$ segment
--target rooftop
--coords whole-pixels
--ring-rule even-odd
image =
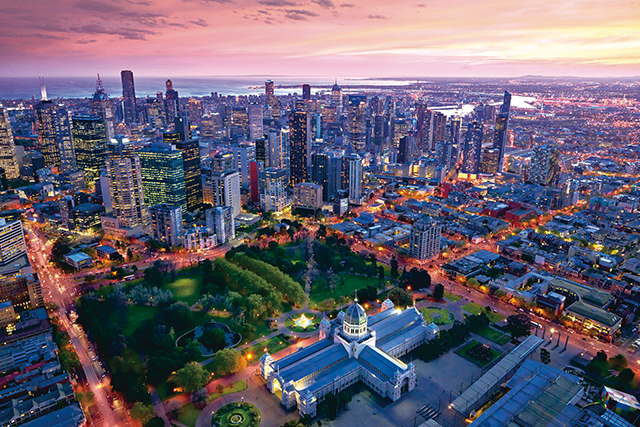
[[[568,307],[567,311],[597,322],[604,325],[612,327],[622,320],[619,316],[613,313],[602,309],[582,301],[577,301],[577,302]]]

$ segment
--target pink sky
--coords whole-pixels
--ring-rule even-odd
[[[406,76],[516,76],[530,74],[600,76],[640,76],[640,2],[620,0],[258,0],[3,0],[0,23],[0,76],[70,76],[118,73],[122,69],[133,69],[137,76],[300,75],[323,77]]]

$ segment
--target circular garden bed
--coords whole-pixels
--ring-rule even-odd
[[[241,402],[237,402],[228,404],[219,409],[214,415],[212,421],[212,427],[259,427],[261,420],[261,414],[257,407],[249,403]]]
[[[178,338],[175,346],[184,347],[192,340],[200,338],[205,330],[221,329],[225,334],[226,348],[233,347],[241,342],[242,336],[235,332],[231,331],[227,325],[219,322],[212,321],[199,326]],[[216,352],[210,350],[203,346],[201,346],[201,350],[204,356],[210,356]]]
[[[300,313],[292,315],[286,318],[285,323],[286,327],[293,332],[301,333],[314,331],[318,329],[321,319],[320,317],[312,313],[307,312],[305,313]],[[305,319],[300,318],[304,315]]]
[[[449,325],[455,321],[455,316],[448,310],[443,308],[435,307],[427,307],[420,310],[422,313],[426,322],[429,323],[434,323],[440,326]]]

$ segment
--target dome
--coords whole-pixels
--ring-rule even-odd
[[[367,323],[367,316],[364,308],[355,301],[349,306],[346,311],[343,319],[343,323],[345,323],[356,326],[362,325]]]

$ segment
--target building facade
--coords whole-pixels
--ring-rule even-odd
[[[183,232],[182,206],[174,206],[167,204],[158,204],[150,208],[151,221],[152,225],[152,237],[156,240],[171,247],[180,245]]]
[[[175,149],[171,146],[165,147],[154,146],[136,151],[140,161],[143,190],[145,199],[148,206],[163,204],[167,204],[171,206],[179,206],[186,211],[187,207],[187,201],[185,187],[185,181],[183,161],[183,155],[181,151]]]
[[[413,224],[411,232],[409,250],[412,257],[419,260],[425,260],[430,259],[436,256],[440,253],[440,242],[442,227],[434,221],[431,217],[425,216]]]
[[[76,157],[77,166],[84,174],[85,183],[87,187],[93,187],[99,178],[101,170],[106,166],[107,148],[107,134],[104,121],[101,117],[82,115],[73,117],[73,141]]]

